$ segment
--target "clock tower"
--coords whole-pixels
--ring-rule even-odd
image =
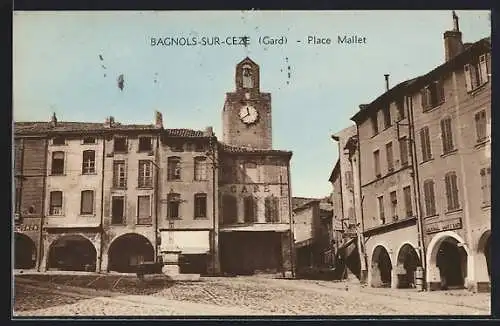
[[[260,83],[259,66],[248,57],[236,65],[235,77],[236,87],[236,91],[227,93],[223,110],[223,142],[229,145],[248,147],[258,149],[272,149],[272,129],[271,106],[271,93],[260,93]]]

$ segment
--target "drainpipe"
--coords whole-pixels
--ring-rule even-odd
[[[43,244],[43,229],[46,205],[45,206],[46,200],[46,182],[48,170],[47,172],[48,148],[48,140],[49,139],[45,138],[44,149],[44,163],[42,189],[41,217],[40,218],[39,242],[39,247],[37,272],[41,270],[41,265],[43,262],[43,255],[44,251]],[[23,148],[22,163],[21,168],[24,169],[24,141],[23,139],[22,144]]]
[[[290,174],[290,161],[289,159],[287,167],[288,195],[289,207],[288,211],[289,215],[290,237],[290,254],[291,270],[292,278],[295,278],[295,269],[294,254],[295,250],[294,245],[293,219],[292,208],[291,182]]]
[[[105,165],[106,149],[105,151],[106,145],[106,134],[104,134],[102,140],[103,140],[102,151],[102,157],[101,180],[101,210],[100,229],[101,236],[99,258],[99,264],[98,268],[99,272],[101,272],[103,252],[104,240],[103,242],[104,234],[104,192],[105,170]]]
[[[420,185],[418,169],[417,152],[415,138],[415,131],[413,111],[413,105],[412,96],[406,98],[408,122],[409,128],[409,141],[411,146],[412,158],[412,177],[414,185],[413,190],[414,196],[416,203],[418,242],[419,249],[423,271],[423,289],[427,288],[426,287],[426,254],[424,238],[422,208],[420,192]]]
[[[160,168],[156,163],[155,167],[156,167],[154,192],[155,202],[155,206],[154,229],[154,246],[155,262],[158,262],[159,258],[158,248],[158,244],[159,230],[158,226],[159,206],[159,195],[160,197],[159,188]],[[159,150],[160,136],[156,136],[156,143],[155,160],[158,164],[160,160],[159,155]]]
[[[221,268],[216,268],[218,259],[217,260],[218,251],[216,248],[217,240],[216,242],[216,237],[218,237],[216,209],[217,199],[216,201],[216,196],[218,196],[216,188],[216,173],[217,169],[216,152],[216,143],[213,135],[210,135],[210,151],[212,159],[212,221],[213,225],[212,246],[212,272],[214,275],[220,271],[217,270]]]

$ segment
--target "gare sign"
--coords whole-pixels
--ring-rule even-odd
[[[39,230],[39,226],[36,224],[24,224],[20,225],[16,225],[15,228],[15,232],[20,232],[33,231],[37,231]]]
[[[450,219],[443,221],[438,221],[430,223],[424,226],[425,232],[428,234],[436,233],[438,232],[450,230],[461,229],[462,227],[462,223],[461,218],[452,218],[454,219]]]

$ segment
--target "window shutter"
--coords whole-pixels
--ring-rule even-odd
[[[51,193],[51,205],[54,206],[62,206],[62,192],[58,191],[55,191]]]
[[[442,80],[438,80],[436,83],[437,98],[439,103],[443,103],[445,100],[444,84]]]
[[[150,217],[150,197],[148,196],[139,196],[138,205],[138,216],[141,218]]]
[[[466,89],[468,92],[472,90],[473,89],[472,84],[472,73],[471,69],[472,69],[470,64],[466,64],[465,66],[464,64],[464,73],[466,85]]]
[[[82,191],[81,196],[82,196],[81,201],[81,213],[88,214],[94,213],[93,212],[93,191]]]
[[[425,129],[421,129],[420,132],[421,151],[422,153],[422,160],[425,161],[427,160],[426,145],[425,133]]]
[[[480,73],[479,75],[481,79],[481,84],[485,83],[489,80],[488,73],[486,55],[484,54],[479,57],[479,67]]]
[[[427,87],[425,88],[423,88],[420,93],[421,93],[421,98],[422,108],[424,112],[427,108],[429,104],[428,102],[427,91]]]

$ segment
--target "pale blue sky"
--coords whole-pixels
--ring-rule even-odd
[[[201,129],[212,125],[218,137],[222,140],[221,115],[225,93],[234,89],[234,67],[244,57],[249,56],[261,66],[261,90],[272,93],[273,127],[273,147],[292,151],[292,187],[294,196],[326,196],[332,191],[328,178],[337,158],[337,146],[329,135],[351,125],[349,118],[358,110],[358,104],[371,102],[384,91],[384,73],[390,74],[390,86],[425,73],[444,61],[443,32],[452,27],[451,11],[364,11],[280,12],[274,11],[172,12],[15,12],[13,23],[13,87],[14,120],[19,121],[48,121],[52,112],[56,112],[59,120],[100,122],[110,115],[122,123],[152,123],[155,109],[162,112],[165,127]],[[248,35],[251,39],[250,47],[151,47],[150,37],[185,36],[239,36]],[[472,42],[490,35],[490,23],[487,11],[457,11],[464,42]],[[257,44],[257,37],[266,35],[287,37],[288,45],[268,47]],[[337,35],[365,35],[368,44],[345,46],[336,43]],[[308,35],[331,37],[334,42],[331,46],[308,46],[303,43]],[[125,88],[121,92],[116,85],[116,78],[123,73],[125,77]],[[291,79],[287,85],[287,65],[291,66]],[[103,56],[107,77],[98,55]]]

